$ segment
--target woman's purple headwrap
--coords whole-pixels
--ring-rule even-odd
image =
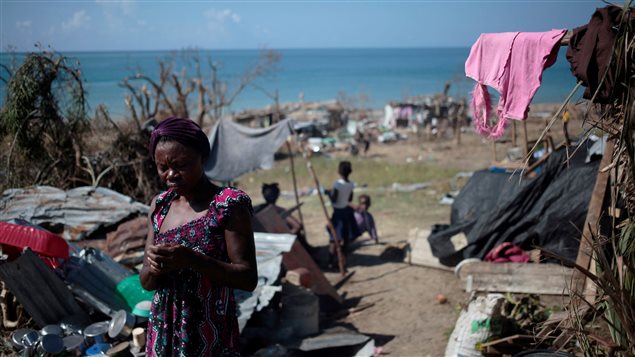
[[[197,124],[191,120],[184,118],[171,117],[157,124],[151,135],[149,145],[149,151],[150,157],[154,162],[155,150],[157,145],[161,137],[167,137],[187,146],[195,148],[201,155],[204,159],[208,157],[210,152],[210,147],[209,140],[205,134]]]

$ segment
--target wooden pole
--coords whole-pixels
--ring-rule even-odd
[[[511,133],[512,138],[511,139],[512,143],[512,147],[516,147],[517,145],[516,136],[517,138],[517,124],[515,120],[512,120],[512,135]]]
[[[457,115],[455,126],[455,131],[457,148],[461,146],[461,130],[463,123],[463,119],[462,114],[460,109]]]
[[[546,135],[544,136],[543,143],[544,151],[547,152],[551,149],[553,149],[553,147],[550,147],[550,140],[549,142],[550,133],[549,122],[546,118],[545,120],[545,127]]]
[[[493,162],[495,162],[497,161],[496,144],[496,139],[492,139],[492,146]]]
[[[325,203],[321,193],[319,181],[310,161],[307,161],[307,166],[314,180],[318,194],[327,222],[327,227],[331,234],[334,240],[335,249],[338,257],[338,263],[341,275],[344,276],[346,272],[345,264],[345,258],[341,249],[338,238],[337,234],[333,226],[327,211]]]
[[[597,226],[600,220],[610,172],[602,172],[601,170],[606,167],[612,162],[614,149],[614,142],[610,139],[606,144],[593,191],[583,229],[576,264],[585,269],[594,270],[595,263],[592,258],[593,254],[593,238],[598,236]],[[594,303],[596,290],[594,284],[582,273],[576,269],[573,273],[573,289],[574,293],[583,295],[587,301]]]
[[[523,122],[523,151],[525,159],[527,159],[529,147],[528,140],[527,125],[526,120],[521,121]]]
[[[298,213],[302,227],[303,231],[304,230],[304,226],[303,217],[300,207],[299,194],[298,195],[297,184],[296,175],[294,165],[293,153],[289,139],[288,141],[287,139],[286,144],[288,151],[290,162],[292,176],[294,192],[296,204],[298,207]]]

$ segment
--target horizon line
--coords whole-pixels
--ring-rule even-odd
[[[270,48],[266,47],[254,48],[211,48],[185,47],[178,49],[136,49],[132,50],[126,49],[104,49],[82,50],[59,50],[50,48],[46,50],[57,53],[102,53],[125,52],[169,52],[174,51],[178,52],[183,51],[266,51],[312,50],[369,50],[392,49],[466,49],[472,46],[386,46],[382,47],[376,46],[338,46],[336,47],[290,47]],[[21,54],[43,52],[35,50],[10,51],[4,50],[0,50],[0,54]]]

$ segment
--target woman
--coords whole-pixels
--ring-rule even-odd
[[[148,326],[146,356],[231,356],[239,354],[239,336],[233,288],[253,291],[257,283],[257,275],[254,242],[250,219],[252,209],[250,198],[243,192],[233,188],[216,186],[205,177],[203,164],[210,151],[208,139],[199,127],[189,119],[170,118],[157,125],[150,138],[149,152],[157,167],[157,172],[168,188],[153,199],[149,214],[149,231],[146,244],[144,261],[140,276],[143,287],[148,290],[155,290]]]

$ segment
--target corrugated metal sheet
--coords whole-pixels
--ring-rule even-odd
[[[83,311],[74,299],[71,293],[61,279],[49,268],[44,263],[36,254],[27,248],[23,254],[14,261],[0,264],[0,277],[40,328],[50,324],[58,324],[64,317],[75,316],[82,320],[89,321],[87,314]]]
[[[64,268],[66,279],[70,284],[72,291],[83,299],[88,304],[99,310],[104,314],[109,315],[118,310],[122,309],[129,310],[125,300],[117,291],[117,284],[127,277],[132,275],[133,273],[113,260],[102,252],[92,248],[84,249],[78,252],[75,246],[73,254],[66,262]]]
[[[122,264],[133,266],[142,263],[144,253],[145,243],[148,231],[148,218],[144,216],[120,224],[115,231],[109,232],[106,239],[106,253],[116,261]]]
[[[20,218],[35,224],[64,224],[64,238],[68,240],[80,240],[87,237],[101,227],[107,227],[118,223],[132,215],[147,215],[149,207],[129,197],[103,187],[80,187],[66,191],[48,186],[38,186],[31,188],[8,189],[4,191],[0,199],[0,220],[5,221],[16,218]]]
[[[238,318],[239,326],[241,332],[255,310],[259,311],[268,305],[271,299],[277,291],[281,291],[281,285],[274,286],[279,276],[282,263],[282,253],[289,252],[297,236],[290,234],[282,234],[264,233],[254,232],[258,273],[259,278],[257,287],[252,293],[236,289],[235,294],[236,300],[238,304],[239,314]]]

